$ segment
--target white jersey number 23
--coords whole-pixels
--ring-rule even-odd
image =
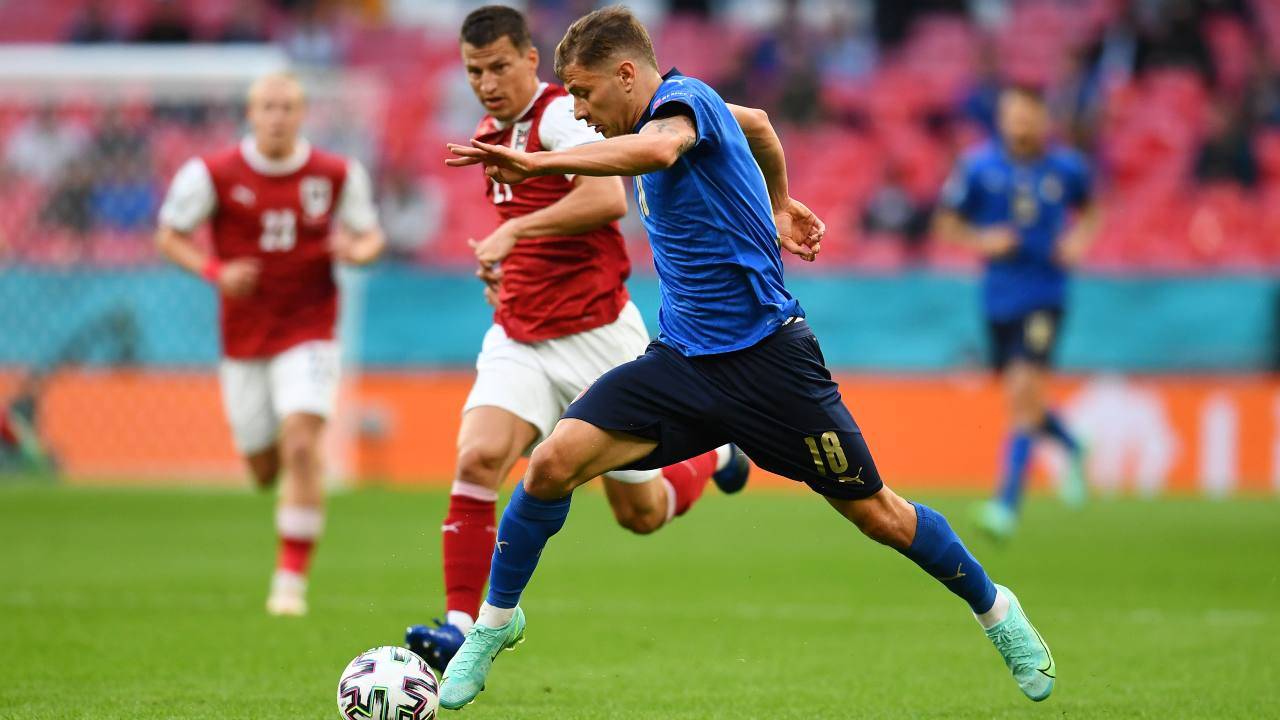
[[[284,252],[293,249],[296,243],[296,216],[293,210],[289,209],[263,211],[261,218],[262,233],[260,237],[260,249],[264,252]]]

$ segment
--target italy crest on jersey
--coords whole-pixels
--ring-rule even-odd
[[[301,206],[307,219],[314,220],[322,217],[328,213],[332,203],[332,183],[330,179],[322,176],[308,176],[301,179],[299,187]]]

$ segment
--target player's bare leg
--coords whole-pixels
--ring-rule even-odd
[[[605,492],[619,525],[638,534],[649,534],[689,511],[701,496],[709,480],[713,480],[723,493],[737,493],[745,486],[751,466],[744,453],[731,443],[655,471],[613,471],[603,475]]]
[[[884,485],[875,495],[859,500],[825,499],[843,516],[868,537],[900,552],[968,603],[978,621],[1001,655],[1021,690],[1033,701],[1046,699],[1052,691],[1056,675],[1056,667],[1047,644],[1031,624],[1011,591],[992,582],[981,565],[967,549],[941,514],[926,506],[909,502]]]
[[[277,528],[280,539],[280,550],[267,606],[268,612],[274,615],[303,615],[307,612],[306,595],[307,572],[314,546],[323,529],[324,519],[323,467],[321,460],[321,443],[325,422],[324,418],[310,413],[296,413],[283,418],[278,443],[282,472],[282,480],[277,512]]]
[[[256,487],[261,490],[268,490],[275,487],[280,471],[281,465],[278,445],[273,444],[267,448],[250,453],[245,456],[245,460],[250,470],[251,476]]]
[[[653,479],[640,483],[629,483],[607,477],[603,478],[605,493],[616,520],[620,526],[637,534],[643,535],[653,533],[667,523],[670,516],[674,516],[674,492],[665,487],[661,478],[655,472]]]
[[[1068,471],[1060,488],[1062,497],[1071,506],[1083,505],[1086,494],[1083,457],[1080,447],[1049,407],[1047,388],[1048,372],[1043,366],[1022,358],[1015,358],[1007,367],[1003,376],[1012,429],[1007,448],[1004,472],[996,498],[981,507],[978,517],[978,527],[997,540],[1008,539],[1016,529],[1019,508],[1029,469],[1032,446],[1037,436],[1046,436],[1061,443],[1069,455]]]
[[[534,570],[545,544],[562,526],[567,517],[572,489],[611,469],[625,466],[650,454],[658,445],[653,441],[621,433],[607,431],[575,419],[561,419],[550,437],[534,451],[525,480],[516,487],[500,523],[493,561],[488,599],[482,606],[476,622],[466,640],[445,671],[440,695],[441,705],[454,710],[472,701],[483,687],[495,655],[503,648],[511,648],[524,639],[525,621],[517,603]]]
[[[1014,426],[1021,432],[1046,438],[1058,442],[1068,454],[1067,470],[1059,489],[1061,498],[1070,506],[1077,507],[1085,503],[1087,492],[1084,469],[1084,454],[1078,441],[1066,428],[1052,408],[1048,396],[1049,372],[1044,366],[1022,360],[1018,360],[1011,364],[1006,375],[1006,384]]]
[[[912,504],[885,486],[872,497],[862,500],[843,500],[825,498],[839,513],[855,525],[864,535],[877,542],[899,550],[909,547],[914,537],[917,521],[916,510]]]
[[[1042,367],[1017,358],[1010,363],[1004,374],[1004,382],[1013,424],[1017,429],[1032,432],[1039,426],[1046,410],[1046,372]]]
[[[652,533],[689,511],[701,496],[708,482],[713,480],[723,493],[737,493],[745,486],[751,466],[744,453],[734,445],[730,444],[657,470],[649,471],[613,471],[603,475],[605,492],[619,525],[640,535]]]

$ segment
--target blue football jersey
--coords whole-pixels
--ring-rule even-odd
[[[724,353],[752,346],[778,329],[790,317],[803,315],[803,311],[784,286],[782,260],[766,185],[741,129],[725,102],[705,82],[669,71],[636,126],[637,133],[663,105],[680,104],[696,122],[697,142],[670,168],[636,177],[635,186],[637,204],[651,243],[660,286],[659,339],[687,356]]]
[[[1020,317],[1036,310],[1061,308],[1065,302],[1067,273],[1054,259],[1055,247],[1065,232],[1072,211],[1088,203],[1091,191],[1091,178],[1087,163],[1081,154],[1069,148],[1054,146],[1038,159],[1028,162],[1018,162],[1009,155],[1000,143],[990,142],[966,154],[959,162],[943,190],[941,203],[980,229],[1002,225],[1011,227],[1018,240],[1018,247],[1011,255],[988,262],[983,281],[984,306],[991,320],[1004,320]]]

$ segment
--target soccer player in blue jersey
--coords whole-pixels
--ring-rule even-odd
[[[997,539],[1007,539],[1014,531],[1034,439],[1039,436],[1059,442],[1068,453],[1068,469],[1061,487],[1062,498],[1071,505],[1082,505],[1086,496],[1083,449],[1048,404],[1045,385],[1065,305],[1068,270],[1078,264],[1096,234],[1100,215],[1092,200],[1090,175],[1085,159],[1075,151],[1049,142],[1050,120],[1043,100],[1035,90],[1015,87],[1002,92],[999,105],[1000,137],[963,156],[944,188],[936,228],[940,236],[971,248],[986,260],[983,301],[989,328],[993,367],[1002,375],[1010,404],[1012,429],[1007,441],[1003,475],[995,498],[980,509],[978,526]]]
[[[728,106],[708,85],[674,71],[660,75],[648,33],[627,9],[617,6],[595,11],[572,24],[556,51],[555,70],[575,99],[575,112],[609,139],[563,151],[530,153],[473,141],[470,146],[451,145],[453,166],[483,163],[490,178],[510,184],[543,174],[636,175],[636,196],[661,283],[660,335],[642,357],[608,372],[570,406],[547,440],[534,452],[524,481],[516,487],[499,525],[487,600],[460,650],[445,671],[440,699],[445,708],[458,708],[473,700],[483,688],[497,653],[523,640],[526,622],[518,602],[550,537],[565,524],[573,489],[603,472],[619,468],[651,468],[733,440],[761,467],[805,483],[868,536],[899,551],[968,603],[1028,698],[1041,701],[1051,693],[1056,670],[1051,654],[1009,590],[995,585],[938,512],[900,497],[883,484],[863,437],[842,400],[800,306],[784,285],[780,247],[811,261],[819,251],[823,225],[807,208],[789,197],[784,157],[779,140],[762,112]]]

